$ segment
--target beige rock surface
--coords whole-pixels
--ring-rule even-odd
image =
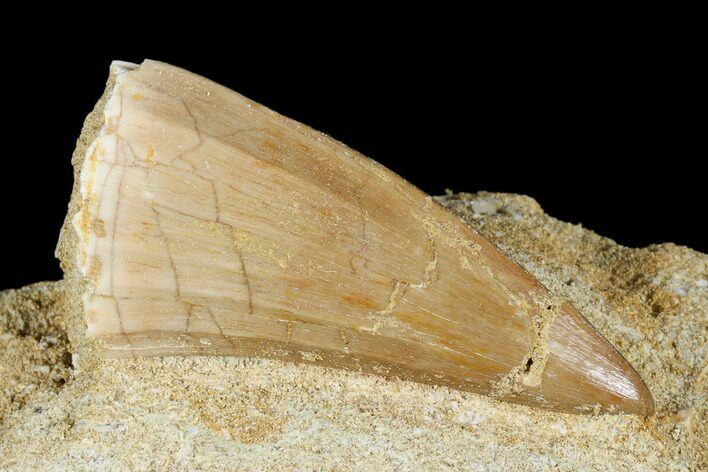
[[[560,414],[498,402],[475,394],[350,372],[264,360],[211,357],[100,360],[89,351],[74,354],[72,371],[67,368],[68,343],[64,329],[61,283],[40,284],[0,294],[0,470],[14,470],[616,470],[705,470],[708,310],[708,256],[670,243],[641,249],[624,248],[581,227],[552,219],[528,196],[482,193],[441,196],[442,202],[528,270],[557,295],[568,298],[632,364],[644,378],[656,400],[657,413],[654,417]]]
[[[35,394],[60,389],[71,375],[71,360],[61,304],[62,288],[61,283],[37,283],[18,290],[0,292],[0,424],[10,412],[20,409],[30,402]]]

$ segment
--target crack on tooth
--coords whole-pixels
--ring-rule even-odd
[[[530,327],[533,340],[530,351],[522,360],[520,364],[513,368],[502,378],[492,385],[491,398],[499,399],[533,389],[540,389],[542,398],[542,385],[543,375],[550,352],[548,346],[548,339],[549,331],[554,322],[556,317],[564,301],[549,295],[540,297],[532,296],[533,304],[523,303],[523,307],[530,319]]]
[[[541,298],[534,297],[534,301],[537,308],[531,318],[531,325],[533,329],[534,340],[531,351],[524,366],[524,375],[521,382],[528,387],[541,387],[543,373],[550,353],[548,343],[549,331],[554,322],[557,315],[562,307],[563,301],[549,295]]]
[[[161,221],[160,214],[157,210],[154,202],[150,199],[149,206],[155,217],[157,227],[161,241],[165,248],[169,263],[172,271],[175,288],[175,297],[178,302],[182,303],[178,273],[171,250],[163,229]],[[149,183],[147,187],[150,187]]]
[[[237,249],[237,255],[239,259],[242,269],[245,285],[247,289],[248,295],[248,314],[253,314],[252,290],[250,280],[246,269],[244,260],[243,255],[240,249]]]
[[[439,277],[438,264],[438,255],[435,243],[435,237],[424,224],[424,228],[427,234],[428,238],[429,249],[432,255],[424,271],[422,281],[417,284],[411,286],[411,287],[427,289],[433,282],[437,281]]]
[[[184,163],[189,166],[192,171],[201,177],[197,170],[196,166],[190,160],[186,159],[186,155],[194,151],[203,145],[205,143],[200,141],[199,143],[177,154],[172,158],[168,164],[170,166],[174,166],[175,162],[179,161]]]
[[[132,348],[134,347],[131,339],[125,330],[124,325],[123,318],[118,299],[115,296],[111,295],[107,298],[111,298],[114,302],[116,314],[118,319],[121,332],[120,334],[125,338],[129,346]],[[136,354],[131,348],[131,353],[133,358],[137,358]]]
[[[287,321],[286,324],[286,337],[287,337],[286,341],[286,345],[289,345],[292,339],[293,329],[293,325],[292,321]]]
[[[188,302],[183,302],[185,306],[187,311],[187,315],[185,331],[186,334],[189,334],[191,318],[192,317],[194,305]]]
[[[175,300],[185,308],[185,333],[189,333],[190,323],[193,308],[192,304],[183,299],[180,286],[178,270],[166,235],[163,228],[160,213],[154,200],[150,199],[147,204],[154,215],[157,227],[160,238],[165,248],[169,264],[172,271],[175,288]],[[146,183],[146,187],[152,194],[153,190],[150,178],[151,169],[144,168]]]
[[[173,166],[175,162],[179,161],[183,162],[189,166],[193,172],[197,173],[197,169],[193,162],[186,159],[186,155],[194,151],[204,145],[206,141],[198,125],[197,119],[183,98],[178,98],[185,110],[189,118],[192,122],[192,127],[197,137],[198,143],[191,147],[175,155],[168,164]]]
[[[121,195],[121,187],[122,187],[125,175],[125,168],[123,170],[118,184],[114,218],[112,227],[109,258],[110,262],[109,281],[110,292],[111,296],[115,295],[114,273],[115,271],[115,244],[117,227],[119,219],[119,215]],[[122,316],[117,305],[117,311],[122,332],[125,333],[123,326]]]
[[[383,309],[370,314],[368,318],[375,321],[374,326],[362,330],[376,333],[382,328],[397,328],[402,329],[405,325],[396,318],[392,314],[400,302],[410,284],[406,282],[393,279],[392,284],[393,282],[393,287],[389,297],[388,305]]]
[[[363,255],[368,248],[367,225],[368,212],[364,207],[361,194],[370,181],[371,175],[367,174],[360,186],[354,191],[354,197],[356,201],[356,205],[360,213],[361,225],[361,247],[349,258],[349,263],[352,273],[357,274],[359,273],[354,264],[354,259],[357,258],[363,260],[362,267],[366,268],[368,264],[368,259]]]
[[[116,131],[115,134],[117,138],[123,146],[127,146],[131,153],[132,159],[130,163],[128,163],[124,151],[123,154],[123,164],[122,162],[123,167],[127,167],[131,165],[138,165],[136,164],[139,160],[137,154],[131,143],[129,141]]]
[[[215,222],[220,223],[221,212],[219,200],[216,185],[214,179],[210,179],[213,194],[215,210]]]
[[[179,98],[193,124],[193,128],[197,135],[197,136],[201,145],[204,141],[201,130],[198,125],[198,122],[195,116],[186,102],[183,98]]]
[[[457,252],[460,267],[478,277],[480,269],[486,273],[490,282],[494,284],[512,303],[527,314],[533,339],[530,352],[525,356],[520,365],[513,368],[501,379],[493,384],[492,397],[499,398],[526,388],[542,388],[541,384],[543,372],[548,358],[548,332],[563,302],[549,295],[545,297],[537,298],[535,294],[531,294],[532,302],[514,293],[501,281],[497,277],[490,267],[482,262],[481,252],[483,247],[465,237],[449,226],[438,223],[428,215],[433,207],[433,197],[427,197],[421,209],[423,216],[415,216],[422,224],[428,234],[440,237],[442,241]],[[475,256],[474,262],[470,260],[470,256]]]
[[[375,314],[381,316],[390,315],[395,309],[400,301],[404,297],[405,292],[409,285],[407,282],[400,281],[393,279],[393,288],[391,293],[389,297],[389,301],[387,306],[385,309],[377,311]]]
[[[465,270],[472,272],[476,275],[477,273],[469,259],[469,256],[479,256],[481,252],[482,247],[451,226],[439,222],[429,213],[432,211],[434,202],[431,196],[426,197],[423,205],[419,209],[423,214],[413,214],[413,217],[420,222],[427,235],[432,247],[433,259],[426,269],[426,274],[429,277],[434,275],[436,279],[424,278],[423,287],[427,288],[428,285],[436,280],[439,274],[437,271],[437,251],[435,247],[435,241],[441,242],[454,250],[457,253],[459,265]]]
[[[220,324],[217,320],[210,306],[208,305],[203,306],[209,315],[211,320],[214,324],[219,332],[222,338],[228,342],[232,347],[237,348],[237,347],[232,338],[228,336],[226,336]]]
[[[431,237],[429,240],[430,247],[432,254],[432,259],[427,265],[424,273],[423,288],[428,288],[430,284],[438,280],[439,276],[438,267],[438,257],[437,250],[435,244],[435,239]]]
[[[242,251],[238,244],[237,240],[236,229],[232,225],[225,223],[219,223],[227,226],[230,230],[230,234],[232,241],[232,247],[234,252],[238,258],[240,263],[243,275],[244,281],[245,286],[247,290],[248,300],[248,314],[253,314],[252,288],[248,274],[245,264]]]
[[[115,295],[115,284],[114,277],[116,232],[119,221],[122,189],[125,177],[125,149],[118,132],[123,115],[124,102],[118,78],[122,74],[138,67],[137,65],[113,61],[111,69],[116,81],[103,109],[103,125],[93,141],[87,148],[81,168],[79,192],[83,198],[81,208],[74,217],[74,228],[84,251],[79,251],[77,264],[87,283],[88,291],[81,303],[86,314],[89,309],[89,305],[94,297],[100,270],[105,266],[99,256],[92,254],[91,244],[96,244],[96,238],[109,237],[109,253],[107,258],[109,293],[103,296],[112,300],[121,335],[124,336],[129,346],[133,346],[131,339],[126,332],[123,314],[118,300]],[[99,199],[94,208],[92,202],[95,197],[94,186],[95,168],[98,162],[97,153],[100,147],[110,135],[114,136],[114,154],[112,162],[105,162],[108,167],[99,191],[103,193],[116,167],[121,167],[121,173],[118,183],[112,224],[109,236],[105,228],[105,222],[101,217],[103,199]]]
[[[159,207],[153,200],[149,200],[149,206],[155,216],[160,238],[165,246],[175,283],[175,299],[185,307],[186,315],[186,332],[188,332],[193,309],[193,305],[183,299],[180,288],[178,271],[166,236],[163,229],[160,216]],[[239,260],[241,267],[248,296],[248,315],[253,313],[252,291],[243,256],[236,242],[235,229],[230,225],[220,221],[221,212],[215,180],[206,178],[196,173],[196,176],[209,181],[212,188],[214,201],[215,219],[216,223],[228,228],[230,236],[232,240],[232,248]],[[150,180],[150,175],[154,170],[150,167],[135,165],[133,166],[144,170],[146,178],[146,186],[152,194],[153,190]],[[192,215],[173,209],[169,209],[170,211],[189,218],[198,218]],[[210,313],[213,319],[213,313]],[[221,329],[218,330],[222,333]]]

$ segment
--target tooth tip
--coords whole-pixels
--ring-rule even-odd
[[[543,388],[547,400],[561,402],[565,404],[574,403],[578,409],[598,405],[602,411],[643,415],[651,415],[654,411],[654,401],[650,391],[640,376],[625,358],[586,320],[570,305],[566,304],[556,318],[549,334],[549,358],[544,375]]]
[[[635,384],[640,394],[639,398],[636,402],[636,413],[645,416],[650,416],[654,414],[655,410],[655,403],[652,395],[643,380],[639,378],[636,384]]]

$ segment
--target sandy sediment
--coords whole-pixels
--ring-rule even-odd
[[[635,367],[654,395],[658,413],[652,417],[563,414],[499,402],[474,394],[357,373],[257,359],[206,357],[102,360],[88,349],[76,353],[65,332],[76,317],[64,312],[62,282],[44,283],[0,293],[0,470],[552,470],[700,470],[706,468],[706,402],[708,386],[708,256],[678,245],[664,244],[641,249],[628,249],[577,225],[560,222],[544,214],[535,200],[520,195],[483,193],[448,195],[438,199],[540,280],[555,294],[568,298]]]

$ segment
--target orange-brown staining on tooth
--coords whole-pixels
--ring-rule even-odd
[[[99,157],[104,155],[104,149],[98,142],[94,147],[93,152],[88,156],[88,160],[90,168],[90,177],[94,176],[99,161]],[[92,181],[94,180],[90,180],[88,186],[90,189]]]
[[[374,309],[378,307],[376,302],[360,294],[353,293],[355,294],[345,295],[341,297],[347,304],[355,306],[359,308],[370,309]]]
[[[94,223],[94,232],[98,238],[105,238],[106,236],[105,223],[102,219],[98,218]]]
[[[293,325],[292,321],[287,321],[286,324],[286,345],[289,345],[292,339],[293,329]]]
[[[92,309],[87,309],[85,312],[85,320],[89,325],[97,323],[101,318],[105,316],[104,314]]]
[[[282,176],[276,174],[271,177],[272,182],[277,185],[284,185],[285,183],[285,182]]]
[[[90,232],[91,225],[92,221],[92,217],[88,210],[92,205],[92,197],[87,197],[83,199],[82,205],[85,209],[80,213],[79,222],[79,228],[83,238],[87,239],[87,236]]]
[[[86,276],[89,281],[94,285],[96,284],[102,272],[103,264],[101,257],[95,254],[91,259],[88,272]]]
[[[276,159],[280,158],[282,154],[282,147],[268,140],[263,140],[260,144],[262,150],[267,154],[271,156]],[[262,161],[260,162],[256,162],[255,166],[256,165],[260,167],[268,167],[267,161]]]
[[[112,117],[112,118],[107,119],[104,126],[106,134],[113,134],[115,133],[117,129],[118,121],[117,119]]]

